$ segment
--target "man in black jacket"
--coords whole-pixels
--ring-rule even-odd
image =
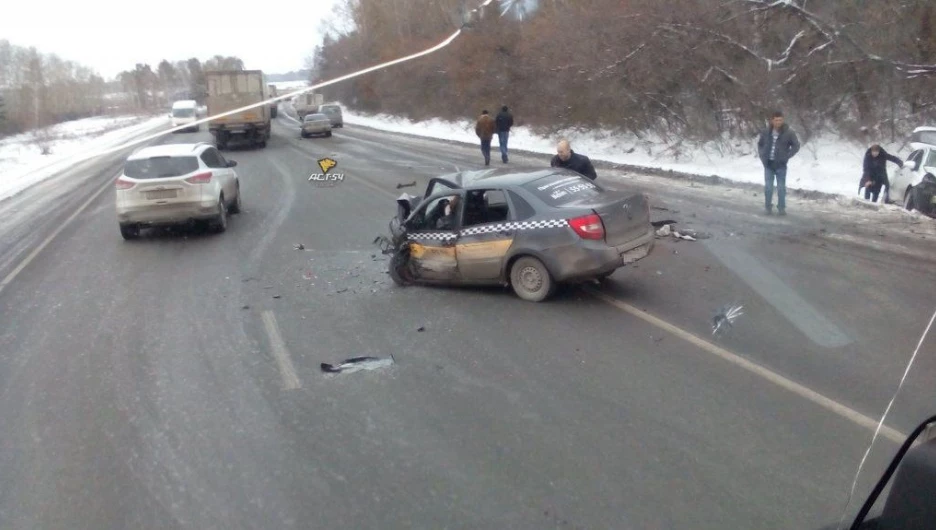
[[[513,125],[513,117],[506,104],[497,115],[495,119],[496,125],[496,131],[498,136],[500,149],[503,163],[508,163],[508,139],[510,130]]]
[[[565,139],[561,139],[557,146],[557,154],[551,160],[551,167],[558,167],[571,169],[579,173],[592,180],[596,180],[597,176],[595,169],[588,157],[574,152],[571,148],[569,141]]]
[[[765,207],[768,215],[772,214],[772,198],[774,187],[774,180],[776,179],[778,198],[777,206],[779,215],[785,215],[786,178],[788,161],[797,154],[800,148],[800,144],[794,131],[784,123],[783,113],[777,111],[772,114],[770,126],[761,133],[758,142],[759,155],[765,169]]]
[[[865,190],[864,196],[866,200],[872,200],[872,202],[877,202],[882,186],[887,190],[889,187],[889,181],[886,168],[886,162],[890,161],[903,167],[903,161],[899,158],[886,152],[880,145],[874,143],[866,152],[863,163],[862,185]],[[885,201],[888,193],[885,191]]]

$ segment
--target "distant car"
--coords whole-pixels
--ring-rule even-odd
[[[890,187],[889,194],[891,201],[901,204],[908,210],[917,210],[927,215],[932,216],[936,215],[936,128],[930,137],[919,135],[912,143],[914,151],[908,156],[902,168],[898,170],[890,180]]]
[[[336,104],[326,104],[318,106],[317,113],[325,114],[330,120],[332,127],[343,128],[343,115],[341,107]]]
[[[226,231],[228,223],[228,213],[239,213],[241,209],[241,195],[238,175],[234,169],[236,162],[226,160],[215,147],[207,143],[192,144],[172,144],[146,147],[129,156],[122,172],[116,181],[116,210],[121,235],[127,240],[139,237],[141,227],[158,226],[197,222],[217,232]]]
[[[390,223],[391,238],[385,242],[384,252],[391,255],[389,276],[398,284],[509,284],[523,300],[538,302],[550,297],[558,283],[593,279],[602,280],[621,267],[647,257],[654,247],[655,233],[650,221],[649,201],[644,194],[607,190],[572,170],[557,168],[525,171],[501,169],[463,172],[431,179],[423,198],[405,194],[398,199],[398,214]]]
[[[322,135],[328,137],[332,137],[332,127],[330,119],[326,115],[319,113],[307,114],[303,119],[300,129],[300,134],[303,139],[314,135]]]
[[[170,113],[173,128],[189,123],[197,122],[198,116],[198,106],[195,100],[184,100],[174,102]],[[200,131],[200,125],[195,125],[182,130],[185,131]]]

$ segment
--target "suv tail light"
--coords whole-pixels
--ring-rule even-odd
[[[571,219],[568,222],[572,229],[583,239],[600,240],[604,238],[605,232],[603,224],[600,218],[596,213],[587,215]]]
[[[210,182],[212,177],[212,172],[206,172],[197,174],[185,179],[186,182],[193,184],[205,184]]]
[[[135,186],[135,183],[131,181],[125,179],[121,176],[116,180],[115,184],[117,190],[126,190],[131,188]]]

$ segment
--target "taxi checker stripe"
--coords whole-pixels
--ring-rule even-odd
[[[408,234],[407,237],[410,240],[447,240],[456,238],[456,234],[449,232],[424,232],[420,233]]]
[[[528,221],[518,222],[498,223],[500,224],[468,228],[460,231],[460,235],[471,235],[488,233],[509,230],[528,230],[546,228],[551,228],[568,226],[567,220],[563,219],[556,219],[554,220]]]

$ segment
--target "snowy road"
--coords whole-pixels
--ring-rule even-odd
[[[332,138],[301,140],[294,125],[282,117],[267,150],[227,152],[241,175],[245,209],[222,235],[158,233],[127,243],[117,233],[111,188],[93,198],[119,171],[120,157],[96,161],[1,204],[0,279],[10,279],[0,292],[0,505],[1,528],[226,528],[817,528],[837,521],[855,468],[872,432],[859,420],[880,415],[933,308],[932,261],[870,250],[823,234],[857,237],[885,227],[874,211],[854,218],[832,205],[791,202],[787,219],[760,217],[760,199],[743,190],[700,189],[665,179],[603,176],[609,186],[636,186],[652,194],[655,220],[671,219],[712,237],[697,242],[666,240],[639,267],[619,270],[599,292],[569,287],[549,304],[528,304],[499,289],[394,288],[371,241],[385,230],[401,183],[419,182],[451,169],[478,167],[478,150],[353,128],[339,129]],[[933,410],[936,358],[922,355],[887,425],[904,433]],[[928,222],[911,219],[882,238],[933,258],[933,241],[902,233],[931,230]],[[329,376],[319,364],[392,353],[394,363],[369,370]],[[335,188],[315,188],[307,179],[322,156],[333,157],[347,178]],[[711,337],[711,318],[725,304],[742,304],[745,312],[725,338]],[[878,445],[858,492],[864,493],[897,446],[885,437]],[[166,143],[209,139],[204,132],[165,138]],[[549,159],[515,156],[512,163],[545,165]],[[823,407],[802,388],[821,395],[842,408]],[[923,351],[936,352],[936,339],[930,338]],[[55,196],[63,182],[80,183]],[[764,371],[745,369],[750,360]]]

